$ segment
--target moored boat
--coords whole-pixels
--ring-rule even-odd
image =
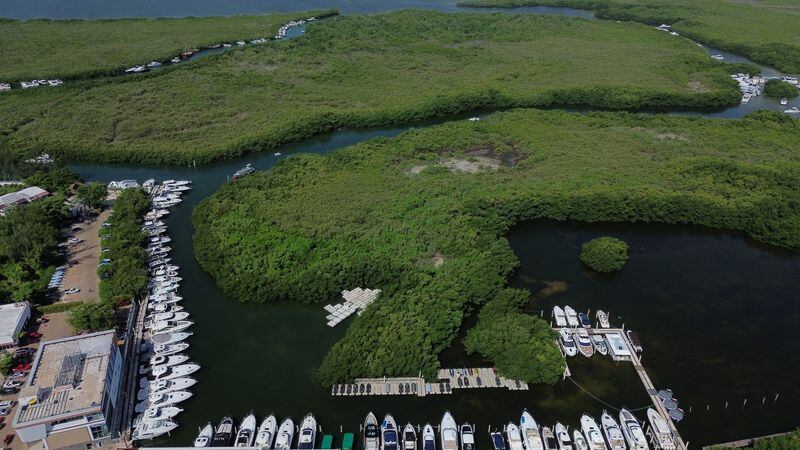
[[[473,427],[469,424],[463,424],[460,428],[460,434],[461,450],[475,450],[476,448]]]
[[[255,416],[251,413],[245,417],[241,423],[234,442],[234,447],[252,447],[255,435],[257,422]]]
[[[507,450],[506,446],[505,441],[501,432],[493,431],[495,432],[490,432],[490,437],[492,442],[493,450]]]
[[[506,427],[506,434],[508,441],[508,450],[523,450],[523,443],[519,428],[515,424],[510,422]]]
[[[176,429],[178,425],[174,421],[168,420],[161,420],[159,421],[143,421],[136,425],[134,429],[133,436],[134,440],[143,440],[152,439],[168,433]]]
[[[294,424],[291,418],[286,418],[281,424],[278,430],[276,437],[275,444],[274,448],[278,450],[290,450],[292,446],[294,434]]]
[[[263,420],[258,430],[255,440],[255,446],[265,449],[271,449],[273,445],[277,428],[277,423],[274,415],[270,415]]]
[[[558,445],[555,437],[552,431],[549,427],[542,427],[541,432],[541,436],[546,450],[558,450]]]
[[[621,428],[631,450],[649,450],[649,445],[645,434],[640,424],[634,415],[629,410],[622,408],[619,414]]]
[[[588,444],[585,438],[581,432],[576,428],[573,432],[573,446],[574,450],[589,450]]]
[[[380,443],[380,436],[377,419],[371,411],[365,418],[363,429],[363,441],[365,450],[378,450]]]
[[[458,442],[457,429],[456,423],[449,411],[444,413],[440,426],[441,450],[456,450]]]
[[[391,414],[386,414],[380,426],[381,446],[381,450],[398,450],[398,437],[397,426],[395,421]]]
[[[596,313],[596,316],[598,320],[599,326],[602,328],[610,328],[609,318],[607,313],[602,310],[598,310]]]
[[[567,320],[564,311],[561,307],[557,305],[553,307],[553,316],[556,327],[567,327]]]
[[[595,350],[599,353],[604,356],[608,354],[608,347],[605,340],[603,336],[598,334],[596,334],[591,336],[592,343]]]
[[[183,411],[182,409],[174,406],[169,406],[165,407],[151,407],[145,410],[142,417],[142,420],[152,422],[166,420],[171,419],[176,416]]]
[[[247,175],[251,174],[256,171],[255,170],[249,162],[246,166],[240,169],[236,172],[233,174],[232,179],[234,181]]]
[[[576,336],[577,346],[580,353],[587,357],[591,357],[593,355],[594,351],[591,340],[587,331],[583,328],[578,328],[576,331]]]
[[[565,306],[564,311],[566,316],[568,327],[578,327],[580,324],[578,320],[578,316],[574,309],[569,306]]]
[[[648,408],[647,412],[648,420],[651,426],[651,430],[659,447],[664,450],[675,450],[676,446],[674,438],[667,422],[654,408]]]
[[[314,415],[310,413],[306,415],[301,423],[298,441],[298,449],[303,450],[310,450],[315,448],[316,438],[317,423]]]
[[[577,353],[577,347],[571,331],[566,328],[562,328],[559,332],[559,341],[564,352],[568,356],[575,356]]]
[[[426,424],[423,429],[422,436],[422,440],[423,444],[422,446],[422,450],[436,450],[435,435],[433,427],[430,424]]]
[[[233,419],[230,417],[224,417],[217,427],[212,439],[211,446],[216,447],[229,447],[233,436]]]
[[[213,425],[209,422],[200,430],[198,435],[194,441],[193,446],[198,448],[210,446],[214,433],[214,429]]]
[[[601,426],[607,442],[611,449],[612,450],[626,450],[626,448],[624,436],[619,426],[610,414],[606,411],[604,411],[601,417]]]
[[[403,428],[403,436],[402,441],[404,450],[417,450],[417,438],[416,431],[412,425],[409,423]]]
[[[557,444],[559,450],[572,450],[572,442],[569,435],[567,428],[559,422],[554,426],[554,431]]]
[[[520,423],[520,428],[525,446],[525,450],[544,450],[544,445],[541,438],[539,426],[535,421],[530,413],[524,410],[521,416]]]
[[[583,414],[580,420],[582,430],[587,443],[590,450],[608,450],[599,427],[593,418],[585,414]]]

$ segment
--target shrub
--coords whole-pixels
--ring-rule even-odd
[[[112,305],[104,303],[84,303],[72,309],[68,318],[68,322],[75,331],[99,331],[114,328],[116,324],[115,312]]]
[[[769,97],[778,98],[793,98],[800,95],[800,89],[791,84],[781,80],[775,79],[771,79],[766,82],[764,90],[764,95]]]
[[[624,241],[606,236],[591,240],[583,244],[581,250],[580,258],[583,263],[594,271],[601,272],[611,272],[621,270],[628,260],[628,246]]]
[[[14,363],[14,355],[10,352],[5,352],[0,358],[0,373],[6,376],[9,375]]]
[[[104,184],[97,182],[93,182],[84,184],[78,187],[76,194],[79,202],[85,206],[94,209],[101,209],[105,205],[105,201],[107,194],[107,189]]]

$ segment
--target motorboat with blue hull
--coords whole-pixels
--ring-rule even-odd
[[[426,424],[423,429],[422,436],[422,450],[436,450],[436,444],[435,433],[433,428],[430,424]]]
[[[495,432],[490,432],[490,437],[492,442],[493,450],[507,450],[506,446],[505,441],[501,432]]]

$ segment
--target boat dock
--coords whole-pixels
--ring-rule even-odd
[[[355,312],[360,316],[365,308],[377,298],[382,291],[378,289],[363,289],[359,287],[352,290],[342,290],[342,296],[344,302],[332,305],[327,305],[323,308],[329,313],[326,317],[328,326],[332,328]]]
[[[528,384],[522,381],[508,379],[497,374],[494,368],[461,368],[457,369],[439,369],[436,382],[427,382],[421,377],[365,378],[358,378],[351,384],[339,384],[331,387],[331,396],[411,395],[421,397],[428,395],[450,394],[456,389],[495,388],[505,388],[511,390],[529,390]]]

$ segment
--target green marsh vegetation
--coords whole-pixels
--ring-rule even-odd
[[[538,106],[583,106],[614,109],[664,108],[714,108],[738,104],[741,98],[725,64],[708,58],[702,49],[641,24],[594,21],[564,17],[521,14],[448,14],[429,11],[403,11],[377,15],[336,17],[312,25],[302,38],[250,47],[147,74],[116,78],[112,81],[79,82],[59,88],[12,92],[0,96],[0,130],[6,135],[5,146],[17,156],[43,152],[70,160],[123,161],[157,164],[205,163],[269,148],[343,127],[376,126],[449,115],[472,110]]]
[[[46,19],[24,20],[0,19],[0,34],[3,44],[0,48],[0,81],[11,81],[38,78],[73,78],[108,75],[130,66],[154,61],[164,61],[177,55],[183,51],[224,42],[274,36],[280,26],[292,20],[332,14],[331,10],[282,14],[217,17],[157,18],[78,20],[56,20]]]
[[[641,22],[652,25],[669,24],[679,33],[714,47],[746,56],[754,61],[768,65],[788,73],[800,73],[800,35],[797,31],[797,25],[800,21],[800,3],[789,0],[763,0],[756,2],[745,2],[734,0],[469,0],[458,3],[463,6],[489,7],[560,6],[592,10],[599,18],[604,19]]]
[[[605,236],[590,240],[582,245],[580,256],[580,260],[588,267],[597,272],[613,272],[621,270],[625,265],[628,259],[628,245],[623,241],[609,236]]]
[[[285,159],[269,172],[260,172],[226,185],[194,210],[196,257],[225,293],[247,303],[286,300],[309,303],[331,302],[343,290],[358,286],[383,289],[383,295],[350,325],[344,337],[330,349],[318,372],[323,385],[364,376],[434,374],[439,365],[436,355],[450,345],[466,314],[479,313],[478,325],[467,333],[466,348],[493,359],[502,372],[533,381],[556,380],[562,368],[551,334],[545,332],[538,318],[519,315],[522,294],[506,291],[507,279],[518,263],[504,235],[516,221],[543,218],[560,220],[683,223],[744,231],[762,242],[790,248],[800,247],[800,123],[783,115],[761,112],[741,120],[730,120],[610,113],[579,114],[552,111],[518,110],[495,114],[480,122],[460,121],[408,132],[394,139],[380,138],[324,156],[304,154]],[[492,344],[496,341],[522,343],[533,355]],[[515,325],[509,329],[492,325],[498,319]]]
[[[793,98],[800,95],[800,89],[791,84],[781,80],[771,79],[766,82],[763,95],[774,98]]]

